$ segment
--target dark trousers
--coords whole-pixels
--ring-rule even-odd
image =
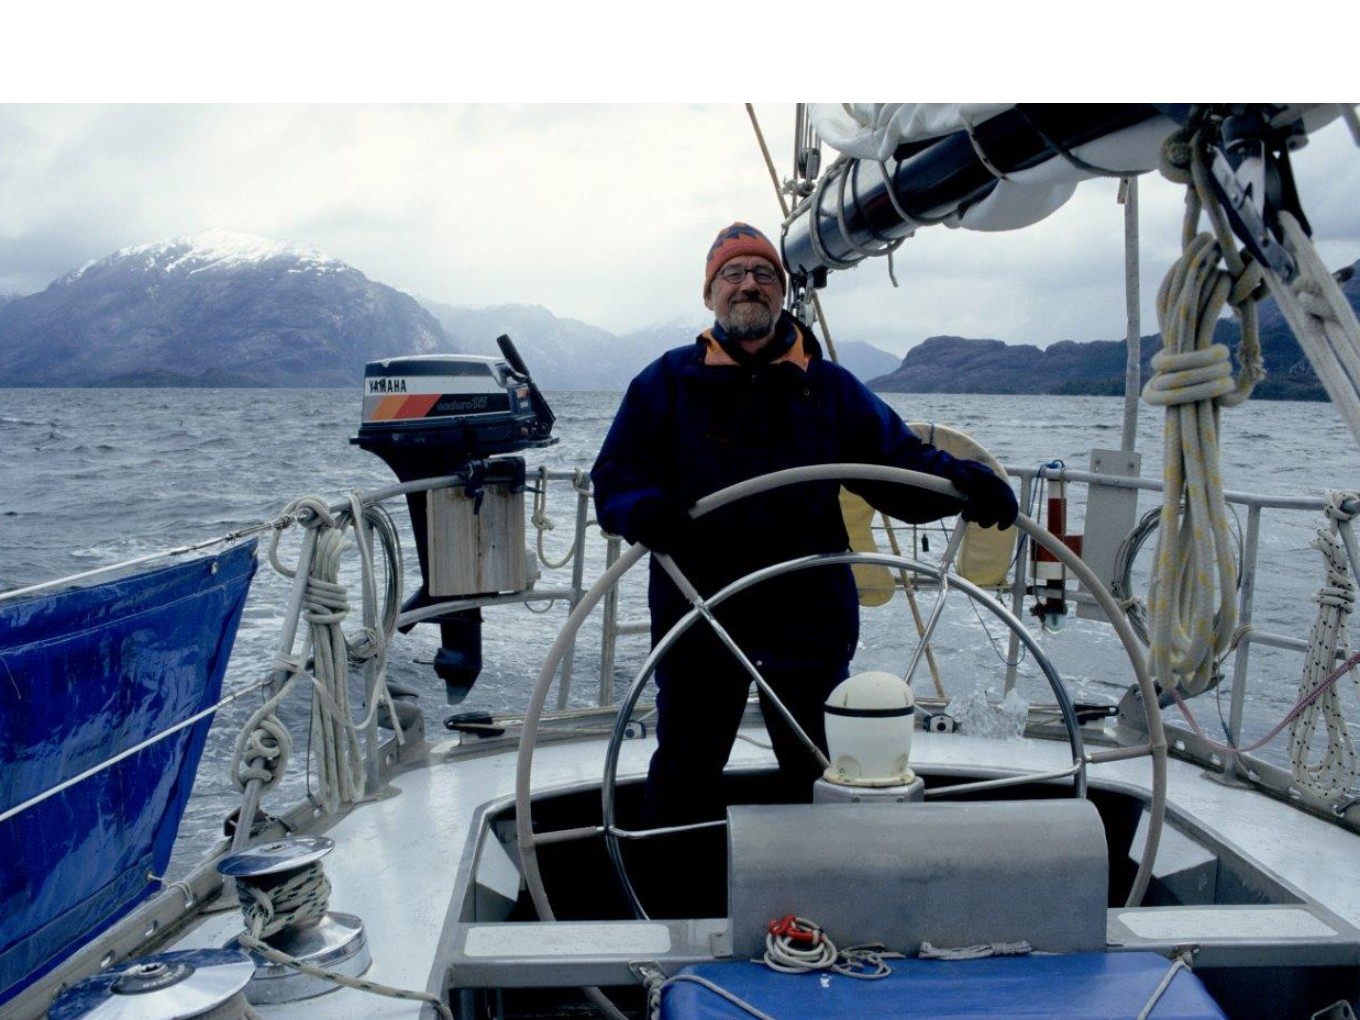
[[[658,747],[650,762],[646,792],[644,822],[649,828],[724,817],[725,807],[721,774],[734,743],[753,680],[736,662],[685,663],[674,665],[663,663],[656,669]],[[848,662],[832,662],[760,672],[803,730],[826,753],[823,707],[830,692],[848,675]],[[779,765],[783,800],[810,801],[813,783],[824,769],[762,692],[760,698],[762,712]]]

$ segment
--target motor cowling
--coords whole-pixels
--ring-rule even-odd
[[[420,587],[403,606],[404,613],[435,604],[441,599],[520,590],[527,584],[522,541],[516,549],[503,539],[522,530],[525,461],[509,454],[556,443],[550,432],[556,419],[507,335],[497,338],[503,358],[457,354],[405,356],[371,362],[364,367],[362,424],[351,442],[381,457],[403,483],[459,474],[464,483],[451,499],[434,499],[424,490],[406,495],[422,581]],[[445,682],[449,704],[457,704],[467,695],[481,670],[481,610],[476,608],[451,611],[423,621],[440,624],[441,646],[435,655],[434,670]],[[465,530],[472,528],[471,545],[483,540],[480,533],[495,534],[498,556],[520,560],[488,576],[464,573],[459,563],[449,568],[431,546],[431,519]],[[462,549],[470,543],[453,540],[449,546]],[[499,525],[488,518],[505,514]]]

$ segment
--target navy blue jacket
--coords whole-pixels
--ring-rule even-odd
[[[663,495],[687,504],[731,484],[784,468],[827,463],[864,463],[896,466],[947,477],[956,459],[917,438],[897,414],[848,371],[824,358],[813,334],[785,312],[782,328],[797,330],[792,347],[773,363],[744,366],[733,361],[708,330],[687,347],[670,350],[645,368],[630,384],[592,470],[598,519],[604,530],[637,540],[631,516],[640,501]],[[845,551],[849,544],[834,481],[787,487],[707,513],[672,556],[704,596],[758,567],[807,554]],[[843,664],[853,655],[858,633],[858,600],[849,567],[835,566],[802,571],[759,585],[725,604],[716,614],[761,669]],[[921,522],[958,512],[960,501],[904,487],[854,483],[848,486],[877,507],[902,520]],[[654,643],[690,606],[654,561],[648,583]],[[667,660],[708,665],[715,654],[731,661],[700,620]]]

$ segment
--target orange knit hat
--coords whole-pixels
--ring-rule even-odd
[[[703,296],[707,298],[713,280],[720,268],[728,261],[739,256],[757,256],[768,260],[779,274],[781,290],[787,289],[781,258],[774,246],[765,235],[755,228],[743,222],[735,222],[718,233],[707,255],[703,291]]]

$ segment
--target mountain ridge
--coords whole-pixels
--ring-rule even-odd
[[[622,390],[640,369],[667,349],[687,343],[708,324],[700,318],[659,324],[620,335],[529,303],[479,307],[458,306],[415,296],[376,281],[313,247],[221,231],[208,232],[125,248],[71,270],[34,295],[0,295],[0,386],[250,386],[311,388],[358,385],[366,362],[400,355],[446,353],[498,354],[495,337],[510,334],[542,389]],[[934,335],[899,358],[863,341],[837,341],[838,360],[874,389],[884,392],[1055,393],[1123,393],[1125,356],[1123,340],[1062,341],[1043,348],[989,339]],[[1256,396],[1324,400],[1325,395],[1272,300],[1261,304],[1261,332],[1269,376],[1256,389]],[[1353,306],[1360,306],[1359,261],[1336,274]],[[1155,333],[1144,338],[1140,360],[1144,379],[1161,339]],[[1237,349],[1236,324],[1220,321],[1215,338]]]
[[[997,339],[976,339],[942,335],[930,337],[909,351],[895,370],[866,380],[866,384],[878,392],[1088,395],[1123,395],[1125,385],[1126,347],[1124,340],[1060,341],[1042,349],[1032,345],[1011,345]],[[1260,399],[1327,400],[1327,395],[1273,298],[1266,297],[1258,306],[1260,344],[1267,375],[1254,389],[1253,396]],[[1333,273],[1352,308],[1360,311],[1360,260]],[[1152,375],[1151,360],[1162,347],[1160,332],[1141,336],[1139,353],[1140,387]],[[1214,340],[1232,351],[1235,372],[1241,331],[1236,319],[1221,319],[1215,326]],[[967,389],[958,386],[961,379],[968,379]]]
[[[542,306],[524,303],[482,307],[458,306],[421,298],[369,279],[360,271],[305,244],[289,244],[223,231],[208,232],[128,247],[69,271],[35,294],[0,298],[0,386],[77,387],[319,387],[359,385],[365,362],[403,355],[443,353],[498,355],[496,337],[508,333],[543,389],[622,390],[639,370],[667,349],[690,342],[707,323],[674,321],[618,335],[588,323],[557,316]],[[890,370],[898,359],[867,344],[842,344],[842,362],[862,378]]]

